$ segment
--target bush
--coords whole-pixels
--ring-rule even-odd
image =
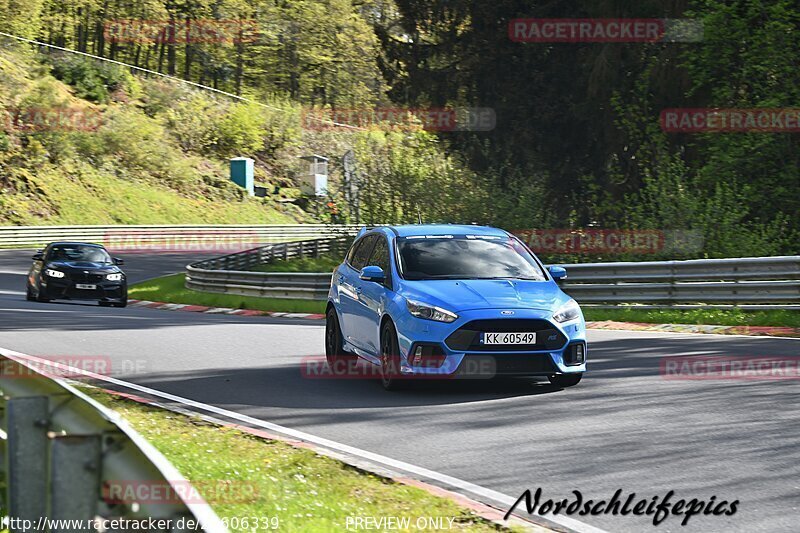
[[[77,96],[99,103],[109,103],[111,93],[118,91],[124,91],[132,96],[137,97],[141,90],[138,81],[124,67],[95,60],[72,56],[55,56],[53,59],[52,72],[55,77],[74,87]]]

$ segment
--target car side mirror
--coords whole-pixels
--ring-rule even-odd
[[[385,274],[382,268],[378,266],[367,266],[363,268],[360,275],[360,279],[364,281],[369,281],[379,283],[383,283],[386,278]]]
[[[558,266],[548,266],[548,270],[550,274],[554,280],[559,281],[567,278],[567,271],[565,268]]]
[[[113,258],[113,263],[116,265],[124,265],[124,260],[120,258],[115,258],[117,257]]]
[[[39,261],[43,260],[43,256],[44,257],[42,252],[36,252],[32,257],[33,260],[35,261]]]

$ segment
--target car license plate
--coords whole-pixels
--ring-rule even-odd
[[[77,289],[86,289],[93,290],[97,288],[97,286],[93,284],[77,284],[75,285]]]
[[[492,345],[529,345],[536,344],[536,332],[518,332],[496,333],[487,333],[482,334],[481,344]]]

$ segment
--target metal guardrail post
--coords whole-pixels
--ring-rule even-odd
[[[45,396],[10,398],[6,403],[7,462],[8,484],[7,488],[9,516],[36,523],[40,517],[47,516],[48,454],[48,437],[49,399]]]
[[[57,436],[52,439],[50,494],[51,508],[49,516],[56,520],[92,520],[97,514],[98,493],[100,495],[101,435],[74,435],[72,436]],[[70,533],[82,529],[65,527],[61,529],[52,529],[52,533]]]

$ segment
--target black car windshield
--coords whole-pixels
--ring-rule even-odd
[[[75,244],[66,244],[62,245],[55,245],[50,248],[47,259],[49,261],[87,262],[111,264],[112,260],[108,253],[102,248],[94,246]]]
[[[542,269],[529,252],[516,239],[505,237],[491,237],[468,235],[408,237],[397,239],[402,273],[405,279],[412,280],[443,279],[519,279],[543,281],[547,279]]]

